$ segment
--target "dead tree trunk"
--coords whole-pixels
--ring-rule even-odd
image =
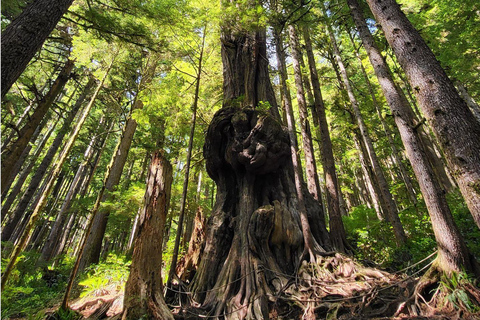
[[[133,320],[140,319],[146,316],[151,319],[156,319],[160,320],[169,319],[173,320],[173,316],[164,301],[163,296],[163,287],[161,274],[163,234],[171,193],[172,173],[172,168],[169,162],[157,151],[153,155],[147,180],[147,187],[144,198],[144,208],[139,218],[139,231],[135,243],[129,277],[125,286],[124,309],[122,320]]]
[[[405,72],[409,82],[414,91],[420,106],[443,150],[450,170],[454,175],[463,196],[478,226],[480,227],[480,124],[472,114],[466,103],[458,94],[454,86],[429,48],[418,32],[402,12],[398,4],[393,0],[376,1],[368,0],[370,8],[376,19],[381,25],[387,40]]]

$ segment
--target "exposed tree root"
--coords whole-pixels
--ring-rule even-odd
[[[430,268],[419,281],[415,289],[414,294],[407,304],[410,314],[431,317],[445,316],[449,319],[480,319],[480,290],[475,280],[469,279],[463,274],[459,274],[454,272],[446,273],[440,266],[436,260]]]

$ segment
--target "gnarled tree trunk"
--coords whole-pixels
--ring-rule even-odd
[[[204,151],[208,173],[217,184],[216,202],[207,227],[205,247],[200,264],[190,287],[194,299],[215,316],[225,315],[226,319],[268,319],[268,296],[279,292],[288,280],[280,274],[294,274],[308,242],[316,242],[326,250],[330,249],[329,236],[324,225],[317,218],[307,221],[307,217],[317,217],[321,207],[306,190],[306,186],[302,185],[304,190],[306,214],[302,217],[299,206],[291,159],[290,139],[280,120],[268,74],[265,30],[249,31],[223,28],[222,39],[222,54],[224,66],[224,78],[225,102],[223,108],[215,114],[207,133]],[[268,102],[270,106],[268,110],[257,108],[261,102]],[[307,234],[302,232],[309,223],[312,231]]]

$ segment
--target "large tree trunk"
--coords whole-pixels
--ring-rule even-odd
[[[174,319],[163,299],[163,287],[161,274],[163,233],[171,194],[172,168],[168,161],[158,151],[153,154],[147,182],[147,187],[144,198],[144,208],[139,218],[139,231],[135,243],[129,277],[125,286],[124,309],[122,320],[134,320],[146,317],[159,320]]]
[[[1,51],[1,96],[2,100],[5,95],[24,70],[37,51],[40,49],[44,42],[72,3],[74,0],[38,0],[30,3],[24,11],[2,32]]]
[[[304,27],[304,37],[308,61],[314,96],[315,106],[314,118],[318,118],[318,124],[320,132],[321,148],[321,158],[324,171],[327,203],[330,220],[330,229],[332,241],[335,248],[341,248],[345,246],[345,242],[346,237],[342,219],[341,220],[340,200],[341,196],[338,181],[332,144],[329,131],[329,126],[327,122],[326,110],[321,91],[319,79],[316,67],[310,35],[308,29]]]
[[[411,86],[414,90],[418,103],[429,123],[445,154],[448,165],[456,180],[469,209],[479,227],[480,226],[480,125],[464,101],[460,98],[454,86],[429,48],[418,32],[402,12],[395,0],[367,0],[369,5],[376,19],[381,25],[386,37],[406,75]]]
[[[224,79],[225,101],[223,108],[215,114],[207,133],[204,149],[207,171],[217,185],[216,202],[207,227],[205,247],[200,264],[190,287],[194,298],[215,316],[224,316],[228,319],[268,319],[268,295],[278,293],[287,280],[281,276],[277,277],[270,270],[274,270],[278,274],[293,274],[304,251],[314,240],[325,249],[330,249],[327,232],[324,226],[321,232],[324,238],[313,239],[312,233],[304,234],[309,222],[305,216],[316,217],[322,207],[305,191],[307,214],[300,212],[296,187],[300,184],[294,182],[289,135],[282,127],[268,75],[265,30],[247,31],[232,25],[233,29],[223,28],[222,41],[222,54],[224,65]],[[270,103],[270,110],[256,109],[260,101]]]
[[[13,169],[23,151],[31,139],[33,134],[62,90],[69,79],[74,66],[74,61],[68,60],[56,79],[49,91],[42,99],[27,123],[22,128],[19,133],[18,139],[2,153],[1,176],[1,189],[2,193],[10,178],[13,173]],[[4,40],[2,37],[2,79],[3,81],[3,68],[6,63],[3,59],[3,48]],[[15,65],[18,63],[15,57],[15,62],[9,62]],[[2,81],[2,90],[4,85]]]
[[[380,190],[380,195],[383,199],[386,211],[385,213],[387,219],[392,225],[396,240],[399,245],[405,244],[407,239],[406,235],[398,215],[398,212],[382,169],[380,165],[369,134],[368,129],[364,121],[357,101],[350,83],[346,69],[343,63],[337,43],[332,29],[330,25],[327,25],[327,31],[333,47],[334,53],[342,79],[344,87],[347,92],[361,136],[368,154],[368,158],[370,159],[377,183]]]
[[[475,271],[475,263],[470,260],[469,253],[461,235],[456,226],[442,190],[439,186],[422,145],[421,139],[414,120],[415,116],[404,94],[395,84],[389,69],[368,29],[356,0],[348,0],[354,20],[377,76],[383,92],[392,111],[409,159],[418,181],[431,219],[433,229],[438,246],[438,264],[445,272],[466,270],[471,272]]]

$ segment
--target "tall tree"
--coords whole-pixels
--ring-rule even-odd
[[[1,53],[1,96],[2,100],[13,84],[25,69],[27,65],[36,53],[42,46],[44,42],[73,2],[73,0],[41,0],[31,2],[13,22],[8,25],[6,29],[2,32]]]
[[[11,217],[2,230],[2,241],[8,241],[10,238],[16,226],[21,219],[26,216],[28,206],[42,181],[62,144],[63,140],[69,131],[75,117],[82,105],[91,88],[90,85],[78,99],[64,120],[64,121],[49,149],[34,173],[27,188],[19,201],[17,206],[11,215]]]
[[[309,30],[305,27],[303,31],[310,74],[313,90],[315,106],[315,113],[313,116],[318,119],[318,124],[320,132],[321,146],[321,158],[324,171],[326,190],[327,203],[329,211],[330,223],[330,231],[332,234],[332,242],[336,248],[341,248],[345,246],[346,238],[344,227],[341,219],[340,202],[340,192],[335,164],[331,139],[326,114],[326,110],[320,87],[320,83],[315,61]]]
[[[16,261],[20,253],[24,249],[32,229],[35,223],[38,219],[41,211],[45,206],[54,184],[61,172],[62,167],[79,134],[80,130],[85,122],[104,83],[113,64],[114,60],[113,58],[111,63],[108,67],[103,78],[98,85],[89,102],[75,125],[75,127],[61,154],[54,164],[52,172],[48,178],[47,183],[38,203],[37,203],[23,232],[10,257],[10,260],[1,278],[1,285],[3,290],[5,284],[13,269],[16,263]]]
[[[373,171],[380,190],[380,197],[382,197],[385,204],[386,213],[386,218],[392,225],[396,240],[399,245],[405,244],[407,239],[406,235],[398,215],[398,211],[395,204],[383,171],[378,160],[373,144],[369,135],[368,129],[365,123],[352,87],[348,76],[346,68],[341,57],[333,29],[330,24],[327,23],[327,31],[333,48],[334,54],[340,73],[343,83],[343,85],[347,93],[354,113],[354,117],[357,124],[369,158],[372,164]]]
[[[47,94],[41,99],[37,107],[29,120],[19,132],[18,139],[2,153],[1,176],[2,194],[13,172],[13,168],[17,162],[20,156],[31,139],[33,134],[60,93],[69,79],[74,66],[74,61],[68,60],[58,75]],[[5,62],[3,59],[3,48],[2,51],[2,78],[3,76],[3,66]],[[4,42],[2,40],[2,48]]]
[[[420,106],[444,152],[450,170],[454,175],[462,194],[478,227],[480,227],[480,142],[480,124],[475,118],[465,102],[459,95],[452,83],[428,46],[404,14],[395,0],[386,0],[382,1],[366,0],[375,18],[379,22],[386,37],[406,75]]]
[[[309,216],[316,216],[321,207],[308,192],[303,191],[307,205],[299,209],[299,196],[297,192],[300,182],[297,174],[295,179],[291,161],[292,157],[289,135],[282,129],[273,90],[269,79],[265,28],[257,25],[251,29],[244,26],[238,18],[239,10],[250,8],[252,4],[238,3],[224,4],[234,11],[223,22],[221,39],[224,76],[224,105],[215,115],[209,127],[204,148],[207,171],[217,185],[216,203],[212,211],[201,261],[191,285],[192,296],[216,317],[236,310],[236,317],[243,319],[249,314],[258,318],[268,318],[268,307],[266,295],[280,290],[285,279],[279,279],[277,284],[270,284],[260,266],[283,273],[294,273],[296,258],[304,256],[308,259],[315,259],[321,248],[329,250],[328,234],[324,226],[318,240],[313,238],[313,231],[308,230]],[[309,247],[313,241],[318,243],[316,247]]]
[[[106,180],[106,189],[111,193],[120,181],[127,158],[128,152],[130,148],[137,125],[136,121],[132,116],[132,112],[136,109],[141,109],[143,106],[143,101],[135,99],[133,103],[129,118],[126,123],[120,139],[112,157],[112,168],[108,171],[109,175]],[[99,262],[102,244],[108,222],[109,212],[108,210],[101,209],[98,213],[94,214],[94,220],[90,233],[87,237],[88,240],[85,247],[80,268],[81,270],[93,263],[97,263]],[[109,193],[99,194],[98,197],[101,197],[101,203],[107,200],[109,196]]]
[[[183,225],[189,180],[190,165],[191,161],[197,114],[198,105],[200,90],[200,84],[202,73],[202,66],[205,47],[205,38],[207,33],[206,26],[203,30],[203,36],[202,43],[198,60],[197,73],[196,78],[194,98],[192,109],[191,129],[190,131],[189,142],[187,150],[187,157],[185,165],[185,175],[183,183],[182,197],[181,199],[179,217],[177,225],[177,232],[174,247],[173,254],[168,277],[167,287],[170,287],[174,277],[177,264],[178,254],[180,242],[180,238],[183,232]]]
[[[313,147],[308,117],[307,104],[304,87],[305,87],[305,82],[303,78],[301,63],[303,59],[297,32],[295,26],[289,24],[288,28],[294,73],[297,96],[297,101],[299,112],[299,118],[305,161],[305,167],[307,184],[309,192],[313,195],[315,199],[321,201],[321,193]]]
[[[475,262],[470,259],[469,253],[462,237],[455,224],[444,194],[435,178],[433,171],[422,145],[420,136],[417,130],[413,112],[404,94],[396,85],[384,59],[366,25],[360,6],[356,0],[348,0],[348,4],[364,45],[379,81],[383,92],[392,111],[409,159],[411,163],[419,184],[428,209],[439,251],[437,266],[442,270],[448,272],[454,271],[458,272],[464,269],[475,273]]]

